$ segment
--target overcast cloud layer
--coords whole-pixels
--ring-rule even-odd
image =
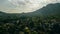
[[[39,8],[43,8],[41,7],[48,5],[46,4],[55,3],[60,3],[60,0],[0,0],[0,11],[3,11],[9,13],[17,13],[26,12],[24,13],[28,12],[32,12],[39,9]]]

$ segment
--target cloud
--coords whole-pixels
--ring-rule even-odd
[[[46,4],[55,3],[60,3],[60,0],[7,0],[9,1],[5,0],[0,0],[0,10],[3,10],[4,12],[11,13],[17,13],[21,12],[19,13],[24,12],[32,12],[39,9],[39,8],[43,8],[41,7],[48,5]]]

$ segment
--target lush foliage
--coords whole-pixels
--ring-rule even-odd
[[[30,17],[22,16],[18,18],[16,17],[12,18],[14,17],[3,18],[5,19],[0,18],[0,34],[60,34],[60,18],[58,16],[54,16],[42,17]]]

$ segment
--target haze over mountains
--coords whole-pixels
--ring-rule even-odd
[[[20,13],[15,14],[17,13],[12,14],[14,13],[10,14],[6,13],[0,11],[0,16],[14,16],[12,15],[17,16],[21,15],[32,16],[39,16],[52,15],[59,15],[60,17],[59,13],[60,15],[60,3],[56,3],[54,4],[49,4],[46,6],[40,9],[33,12],[27,13],[22,13],[18,14]]]

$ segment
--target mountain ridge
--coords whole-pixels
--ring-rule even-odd
[[[17,14],[11,13],[12,14],[1,12],[3,11],[0,11],[0,15],[7,15],[5,16],[9,15],[12,16],[10,15],[14,16],[12,15],[18,16],[16,15],[20,16],[19,15],[32,16],[45,16],[49,15],[47,16],[52,15],[59,15],[60,13],[60,3],[57,3],[53,4],[49,4],[46,6],[33,12],[27,13],[15,13]]]

